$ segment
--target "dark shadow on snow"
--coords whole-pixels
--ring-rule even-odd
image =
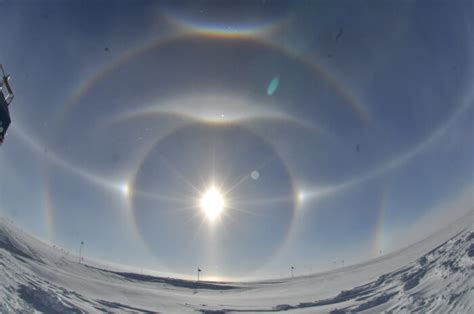
[[[239,287],[211,282],[203,281],[198,282],[172,278],[162,277],[157,277],[149,275],[139,274],[135,273],[125,272],[112,271],[98,268],[92,266],[84,265],[87,267],[106,273],[111,273],[131,281],[149,282],[156,283],[162,283],[182,288],[197,289],[224,290],[239,289]]]
[[[63,301],[53,292],[49,292],[42,289],[38,287],[32,286],[20,285],[17,291],[21,299],[22,299],[34,309],[41,312],[48,313],[56,314],[65,313],[82,313],[79,309],[75,308],[72,304],[68,304]]]
[[[151,311],[143,309],[125,305],[120,303],[107,301],[103,300],[95,300],[99,303],[111,309],[113,309],[113,312],[118,311],[118,312],[127,311],[131,311],[136,312],[145,313],[149,314],[158,313],[158,312]],[[106,312],[110,312],[107,308]]]

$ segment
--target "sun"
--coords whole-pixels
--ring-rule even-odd
[[[210,221],[214,221],[218,217],[219,217],[225,208],[225,202],[224,198],[222,194],[219,190],[214,187],[211,187],[203,194],[200,200],[200,206],[203,212]]]

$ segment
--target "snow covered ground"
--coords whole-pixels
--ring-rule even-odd
[[[274,312],[290,310],[294,312],[317,313],[374,312],[392,311],[399,312],[474,313],[474,233],[472,229],[473,213],[424,240],[404,249],[361,264],[349,266],[328,272],[290,279],[242,283],[197,282],[140,274],[114,268],[98,263],[79,264],[77,258],[34,238],[7,221],[0,221],[0,313],[20,312],[71,313],[94,312],[115,312],[176,313],[191,312],[214,313],[243,312]]]

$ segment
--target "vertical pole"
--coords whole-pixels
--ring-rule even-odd
[[[197,280],[195,284],[194,292],[192,293],[196,294],[197,292],[198,285],[199,281],[200,278],[199,278],[201,270],[200,268],[197,268]]]
[[[84,243],[82,240],[80,244],[79,257],[79,265],[81,262],[82,252],[82,248]]]

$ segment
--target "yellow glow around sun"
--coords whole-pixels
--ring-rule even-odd
[[[221,214],[225,207],[225,202],[224,198],[222,194],[219,190],[214,187],[210,187],[202,196],[200,202],[200,206],[206,216],[210,221],[214,221]]]

